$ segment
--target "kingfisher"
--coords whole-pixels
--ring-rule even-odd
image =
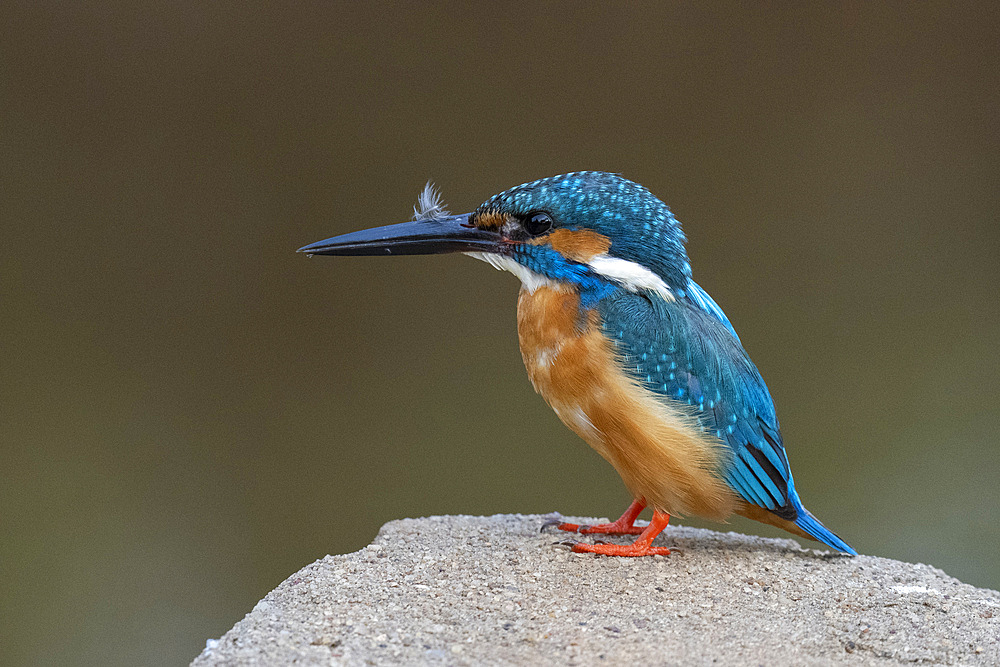
[[[722,522],[735,513],[819,542],[852,556],[857,552],[806,510],[796,491],[770,393],[725,313],[693,279],[681,226],[668,207],[645,187],[614,173],[582,171],[532,181],[493,195],[471,213],[451,215],[428,183],[410,221],[335,236],[298,249],[309,255],[365,256],[464,253],[517,276],[521,281],[517,310],[517,329],[521,354],[532,385],[567,426],[614,466],[634,500],[617,521],[589,526],[552,520],[543,526],[580,534],[637,535],[631,544],[568,542],[575,552],[632,557],[669,554],[669,549],[651,544],[673,515],[695,515]],[[647,505],[654,513],[646,527],[635,523]]]

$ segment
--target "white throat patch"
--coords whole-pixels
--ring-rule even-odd
[[[507,271],[518,277],[524,289],[530,293],[534,293],[539,287],[559,288],[560,284],[523,266],[510,257],[493,253],[475,252],[467,252],[463,254],[488,263],[498,270]]]

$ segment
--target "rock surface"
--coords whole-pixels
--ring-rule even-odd
[[[979,665],[1000,665],[1000,592],[968,586],[929,566],[866,556],[853,558],[803,549],[796,542],[672,526],[655,542],[675,549],[671,556],[631,559],[575,554],[552,544],[568,534],[538,533],[543,516],[499,515],[490,517],[449,516],[393,521],[384,526],[372,545],[352,554],[326,557],[306,567],[281,584],[219,640],[210,640],[192,665],[532,664],[771,665],[852,665],[913,663]]]

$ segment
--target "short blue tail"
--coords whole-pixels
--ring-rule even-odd
[[[799,504],[797,508],[798,516],[794,523],[805,532],[819,541],[839,551],[852,555],[857,555],[857,552],[839,537],[828,529],[817,519],[803,507]]]

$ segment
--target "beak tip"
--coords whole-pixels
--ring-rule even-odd
[[[299,248],[294,252],[304,254],[309,258],[311,258],[321,251],[323,246],[323,242],[316,242]]]

